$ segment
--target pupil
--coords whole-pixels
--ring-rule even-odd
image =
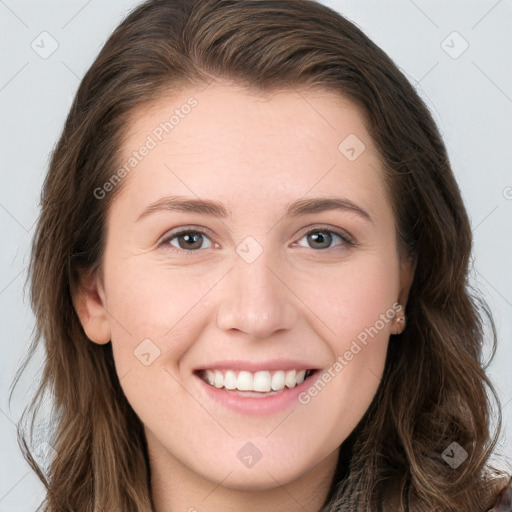
[[[200,246],[201,242],[200,238],[198,243],[198,240],[194,241],[194,239],[201,236],[201,235],[197,233],[192,235],[188,234],[182,235],[182,238],[185,240],[186,244],[185,243],[187,249],[194,248],[198,248],[196,247],[191,247],[195,244],[194,243]]]
[[[323,232],[316,232],[318,233],[313,233],[309,235],[314,243],[320,243],[321,246],[323,242],[323,248],[329,247],[332,237],[330,234]]]

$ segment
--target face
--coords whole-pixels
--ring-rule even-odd
[[[162,467],[177,470],[235,489],[265,489],[299,480],[325,461],[335,464],[337,450],[365,413],[380,384],[390,334],[397,331],[396,302],[405,303],[411,272],[397,250],[395,224],[378,154],[356,107],[343,97],[326,91],[285,91],[261,96],[233,85],[217,84],[202,90],[189,89],[137,113],[123,147],[123,163],[135,158],[108,213],[106,244],[101,270],[88,293],[81,298],[79,313],[86,333],[94,343],[112,343],[116,368],[125,395],[144,425],[152,459]],[[178,108],[172,128],[164,124]]]

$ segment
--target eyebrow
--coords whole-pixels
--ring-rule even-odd
[[[156,212],[169,211],[175,211],[188,212],[212,216],[225,219],[232,216],[232,211],[219,202],[205,199],[197,199],[180,196],[169,196],[160,199],[148,206],[139,216],[137,220],[138,221]],[[329,196],[327,197],[321,197],[300,199],[290,203],[286,206],[285,217],[297,217],[303,215],[318,213],[326,211],[337,210],[352,212],[373,223],[373,218],[367,210],[347,199]]]

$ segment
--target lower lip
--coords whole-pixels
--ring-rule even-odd
[[[195,375],[204,393],[208,398],[225,407],[240,413],[259,416],[273,414],[284,410],[288,408],[293,404],[298,402],[298,395],[309,388],[314,380],[311,380],[317,372],[314,372],[311,376],[300,384],[292,388],[286,388],[277,394],[265,396],[263,393],[261,397],[246,396],[221,388],[217,388],[208,384],[197,375]]]

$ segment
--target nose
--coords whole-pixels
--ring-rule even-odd
[[[277,331],[291,329],[297,321],[298,314],[295,297],[290,283],[277,271],[276,266],[264,251],[253,263],[246,263],[242,258],[238,258],[233,269],[227,275],[222,289],[223,299],[220,304],[217,314],[217,326],[224,331],[234,330],[241,331],[255,338],[262,339],[268,338]]]

